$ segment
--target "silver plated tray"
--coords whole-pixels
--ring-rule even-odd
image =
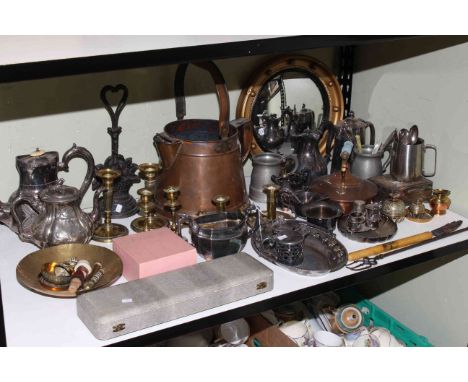
[[[371,243],[374,242],[380,242],[388,240],[394,236],[397,231],[397,225],[390,217],[382,216],[382,217],[377,228],[375,229],[371,229],[361,232],[351,232],[348,228],[348,216],[344,216],[340,218],[337,225],[340,232],[346,237],[354,241]]]
[[[336,239],[335,235],[312,225],[306,222],[287,220],[262,224],[253,234],[251,242],[254,249],[260,256],[285,269],[302,275],[313,276],[320,276],[340,269],[344,267],[348,260],[348,254],[346,249],[343,244]],[[279,262],[276,253],[275,248],[270,245],[272,239],[276,237],[284,229],[299,232],[303,237],[303,260],[299,265],[291,266]]]

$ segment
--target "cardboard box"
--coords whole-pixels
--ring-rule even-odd
[[[121,257],[123,264],[123,276],[129,281],[139,279],[193,265],[197,263],[197,250],[169,229],[164,227],[162,228],[117,238],[113,240],[113,250]]]
[[[250,347],[297,347],[297,344],[282,332],[278,327],[273,325],[263,317],[260,315],[256,315],[245,318],[249,325],[251,334],[246,343]]]

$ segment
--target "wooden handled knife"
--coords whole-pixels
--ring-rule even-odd
[[[436,237],[443,237],[449,235],[459,228],[463,221],[459,220],[458,221],[454,221],[432,231],[425,232],[385,243],[364,249],[352,252],[348,254],[348,261],[355,261],[364,258],[380,255],[386,252],[416,244],[422,244],[426,241]]]

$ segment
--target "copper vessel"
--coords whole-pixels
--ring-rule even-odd
[[[449,190],[441,189],[434,189],[432,196],[430,199],[430,203],[431,209],[433,215],[442,215],[446,214],[446,210],[450,208],[451,202],[450,197],[449,199],[450,192]]]
[[[349,171],[343,172],[345,173],[336,172],[330,175],[323,176],[314,180],[312,184],[309,188],[310,190],[327,196],[330,200],[338,202],[343,211],[343,215],[349,214],[353,208],[353,202],[356,200],[360,200],[369,201],[377,195],[378,190],[376,185],[369,181],[360,179],[354,176]]]
[[[245,146],[242,154],[237,130],[244,124],[249,123],[245,119],[229,122],[229,97],[223,76],[217,67],[211,62],[202,62],[195,65],[209,72],[215,83],[220,110],[219,121],[202,119],[190,119],[184,120],[185,112],[184,81],[187,64],[180,64],[177,70],[175,81],[176,107],[177,120],[166,125],[163,133],[156,134],[154,138],[154,145],[162,162],[162,169],[157,187],[155,196],[158,212],[167,216],[168,212],[164,208],[164,189],[171,185],[176,186],[180,189],[181,212],[190,215],[196,215],[216,210],[216,206],[212,202],[212,196],[222,194],[230,197],[229,210],[238,210],[247,204],[248,200],[242,166],[243,157],[248,155],[249,146]]]

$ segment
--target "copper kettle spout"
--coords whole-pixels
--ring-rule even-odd
[[[182,142],[179,140],[172,137],[165,133],[159,133],[154,136],[153,143],[156,149],[164,170],[169,169],[175,161],[177,157],[180,146]]]

